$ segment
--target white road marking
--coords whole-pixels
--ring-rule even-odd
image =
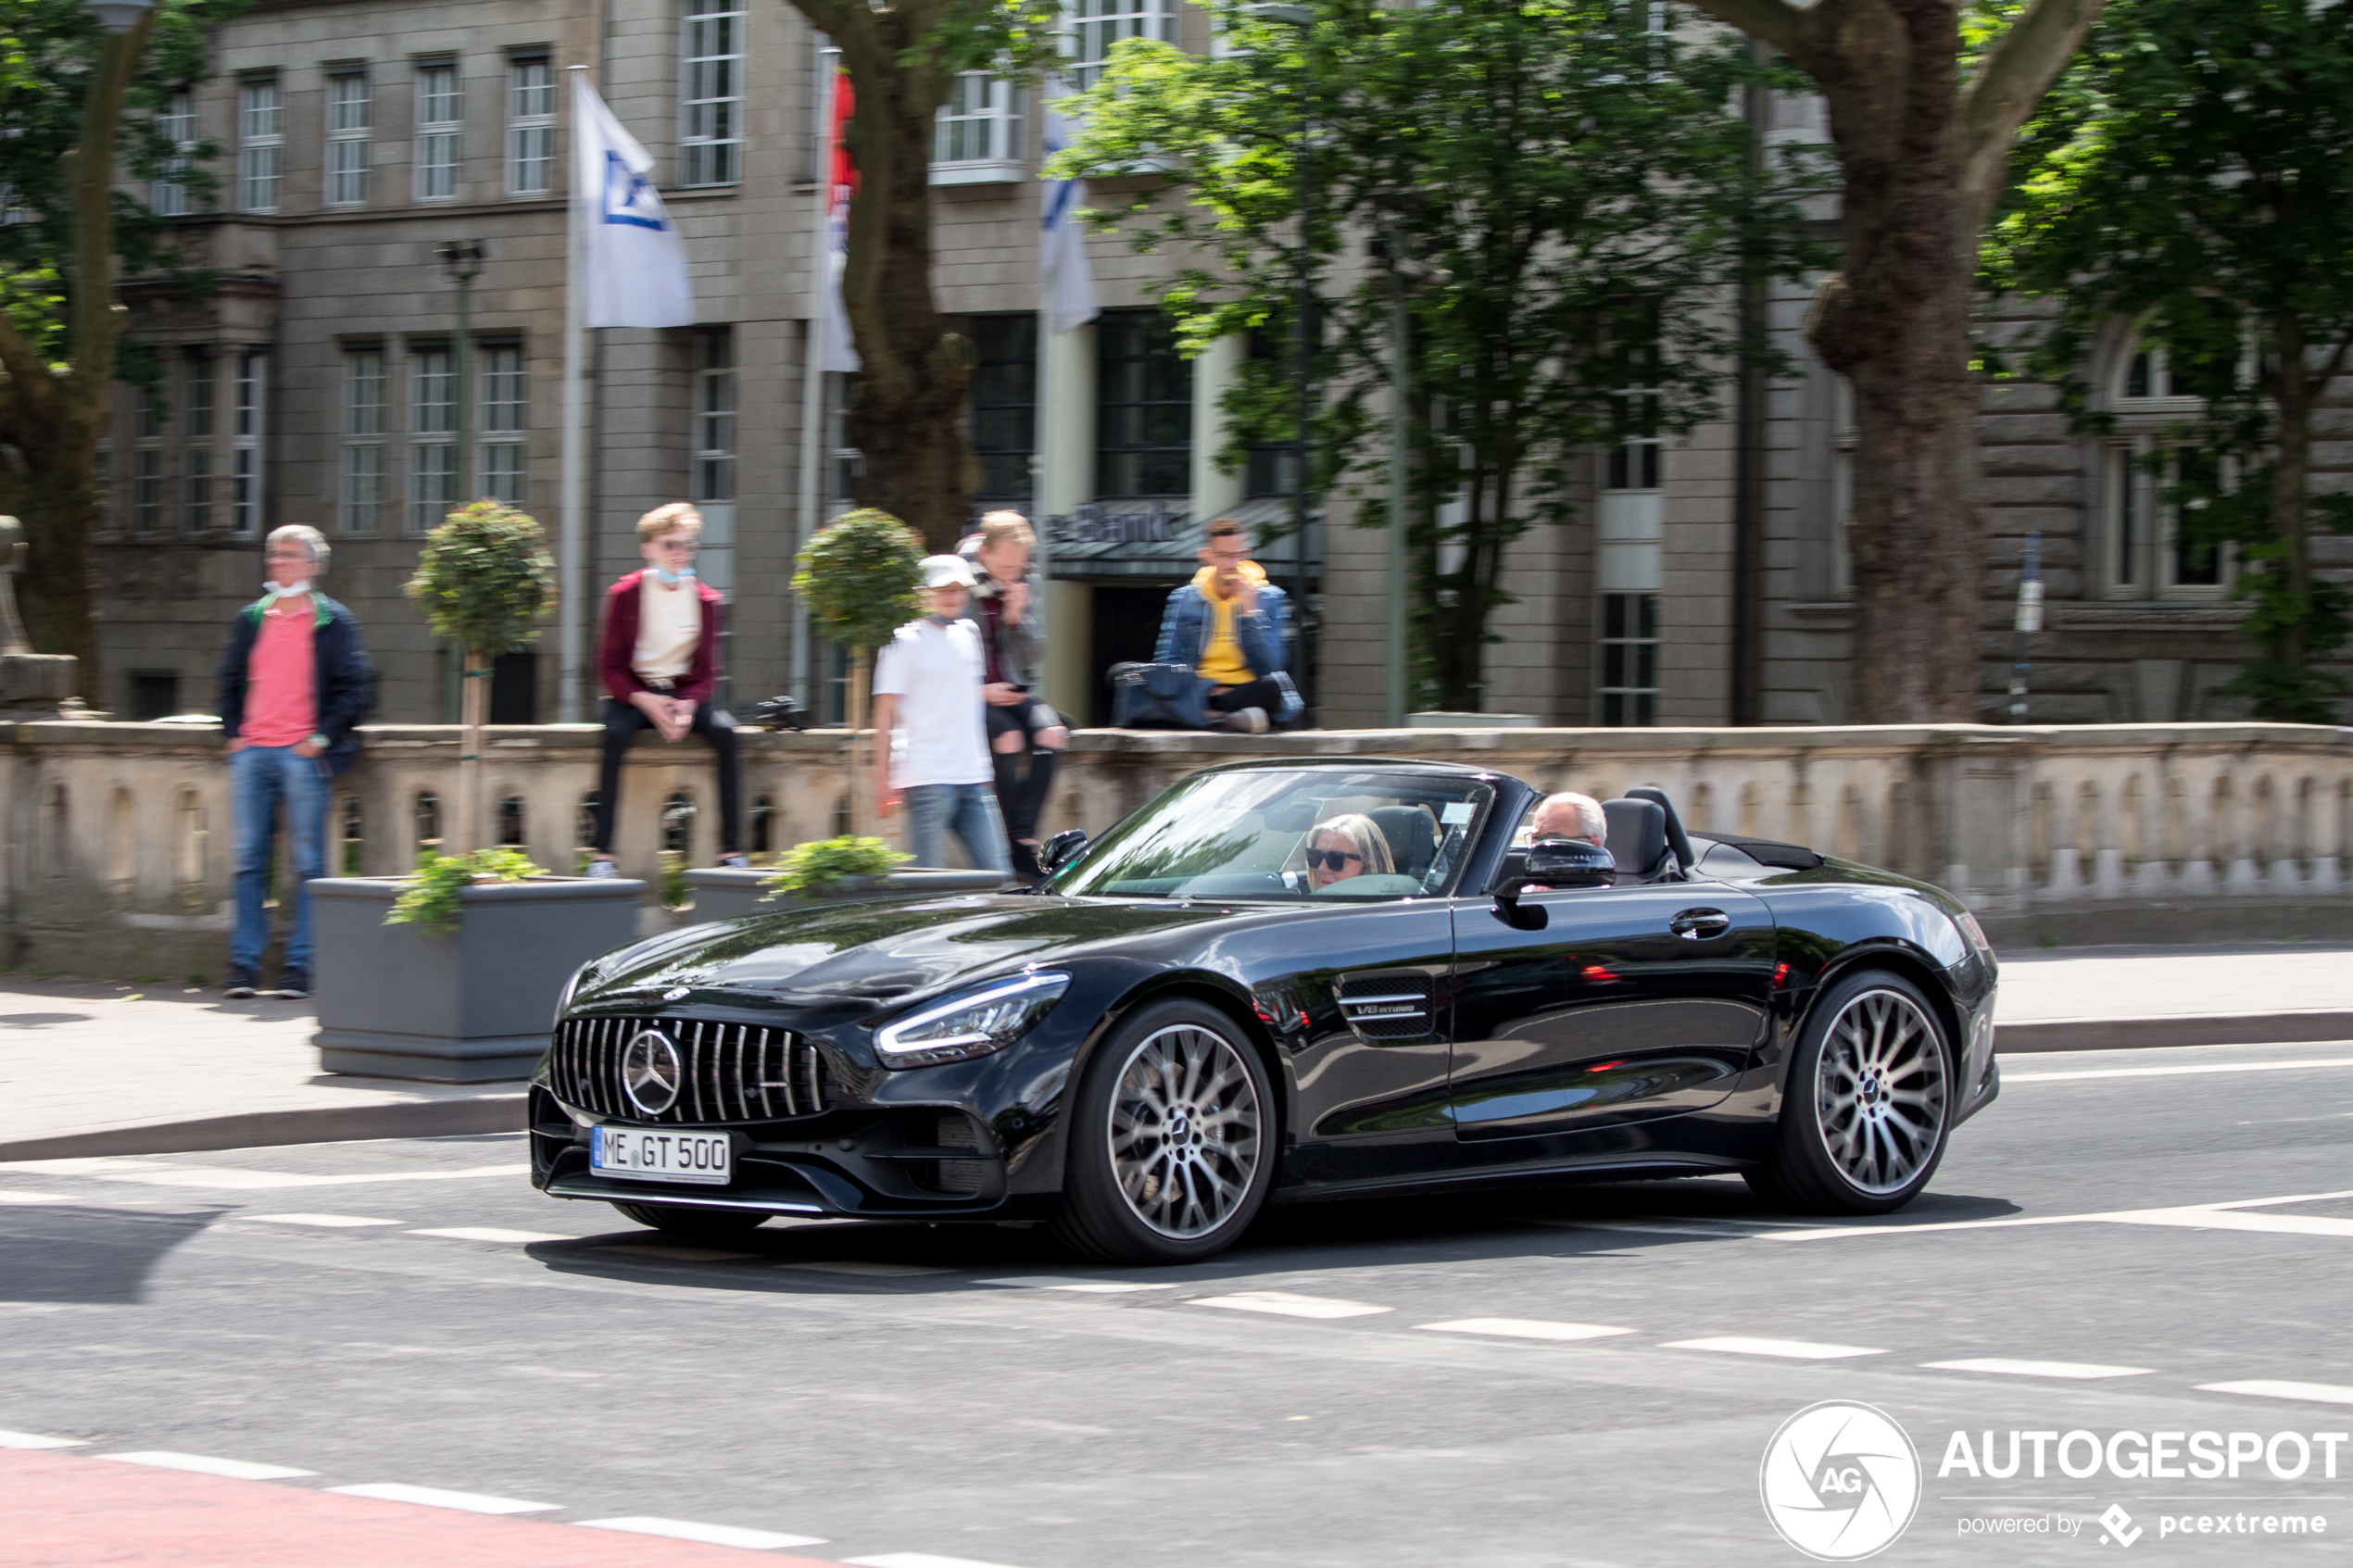
[[[573,1241],[583,1239],[577,1236],[490,1227],[451,1227],[410,1230],[403,1234],[484,1242],[519,1245],[547,1242]]]
[[[69,1204],[74,1200],[64,1195],[17,1190],[0,1190],[0,1204]]]
[[[745,1528],[642,1516],[575,1522],[582,1526],[750,1549],[777,1549],[823,1544],[824,1538],[783,1534]]]
[[[0,1430],[0,1449],[36,1450],[55,1449],[85,1446],[85,1440],[69,1439],[20,1432]]]
[[[1173,1285],[1100,1280],[1061,1276],[1041,1275],[986,1279],[976,1282],[985,1286],[1033,1289],[1050,1289],[1082,1293],[1113,1294],[1171,1289]]]
[[[1998,1358],[1980,1358],[1920,1363],[1929,1368],[2011,1375],[2074,1379],[2097,1379],[2146,1374],[2151,1369],[2084,1363]]]
[[[2350,1223],[2323,1216],[2243,1216],[2235,1211],[2293,1204],[2353,1199],[2353,1189],[2143,1210],[1891,1225],[1852,1225],[1769,1233],[1763,1239],[1786,1242],[1819,1240],[1835,1237],[2096,1223],[2269,1231],[2310,1235],[2353,1235],[2353,1228],[2337,1229]]]
[[[822,1261],[786,1263],[779,1266],[790,1269],[849,1276],[898,1277],[937,1274],[956,1272],[948,1269],[879,1261]]]
[[[552,1511],[562,1506],[396,1483],[384,1483],[326,1488],[336,1494],[436,1507],[486,1514],[509,1514]]]
[[[304,1469],[162,1450],[114,1452],[94,1456],[103,1459],[153,1467],[257,1481],[309,1476],[317,1473]]]
[[[1340,1319],[1389,1312],[1394,1309],[1341,1299],[1273,1291],[1249,1291],[1216,1297],[1192,1298],[1189,1304],[1310,1319]]]
[[[94,1157],[84,1160],[0,1163],[0,1170],[19,1170],[47,1173],[87,1175],[96,1179],[162,1186],[233,1190],[258,1190],[302,1186],[348,1185],[418,1181],[446,1181],[528,1174],[528,1163],[513,1163],[441,1171],[430,1170],[333,1175],[217,1167],[168,1165],[118,1158]]]
[[[2216,1073],[2353,1067],[2353,1058],[2259,1062],[2227,1063],[2031,1073],[2003,1073],[2003,1086],[2026,1083],[2188,1075]]]
[[[2349,1405],[2353,1405],[2353,1386],[2281,1380],[2246,1380],[2196,1386],[2201,1390],[2273,1399]]]
[[[279,1213],[275,1214],[253,1214],[239,1216],[243,1220],[271,1223],[333,1228],[345,1228],[397,1225],[407,1223],[402,1221],[355,1216],[314,1213]]]
[[[923,1553],[891,1553],[848,1560],[849,1568],[1004,1568],[1004,1565],[988,1563],[972,1560]]]
[[[1884,1350],[1833,1344],[1742,1336],[1717,1336],[1666,1343],[1661,1348],[1804,1360],[1832,1360],[1885,1354]]]
[[[1578,1341],[1635,1333],[1634,1329],[1555,1321],[1505,1318],[1477,1318],[1416,1325],[1424,1331],[1504,1336],[1552,1341]]]
[[[1607,1220],[1541,1219],[1532,1223],[1551,1228],[1662,1235],[1690,1238],[1698,1237],[1744,1238],[1763,1233],[1744,1222],[1661,1217],[1650,1220]]]

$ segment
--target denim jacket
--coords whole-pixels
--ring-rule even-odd
[[[1242,657],[1255,678],[1266,678],[1287,671],[1290,624],[1288,595],[1271,583],[1257,586],[1258,610],[1234,617],[1234,633]],[[1199,665],[1214,624],[1209,604],[1198,587],[1189,583],[1169,595],[1154,656],[1154,662]],[[1282,722],[1296,718],[1302,706],[1295,694],[1287,693],[1282,710],[1271,716]]]

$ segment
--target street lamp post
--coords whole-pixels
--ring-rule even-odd
[[[456,290],[456,333],[451,360],[455,413],[456,468],[455,505],[466,505],[472,479],[469,408],[469,361],[471,329],[471,286],[483,270],[487,256],[486,246],[479,240],[447,241],[439,246],[436,254]]]

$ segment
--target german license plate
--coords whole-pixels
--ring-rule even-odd
[[[598,1125],[591,1129],[591,1164],[595,1174],[628,1179],[726,1185],[732,1179],[732,1143],[727,1135],[662,1132]]]

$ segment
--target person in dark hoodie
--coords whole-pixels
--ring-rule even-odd
[[[1036,535],[1017,511],[993,511],[983,516],[979,529],[962,542],[958,553],[973,567],[977,580],[963,615],[979,629],[986,662],[983,700],[998,800],[1011,841],[1014,872],[1032,882],[1044,875],[1036,859],[1039,821],[1070,733],[1058,713],[1037,696],[1045,657],[1044,607],[1029,565]]]
[[[226,997],[254,997],[269,931],[265,903],[279,809],[285,808],[295,875],[293,914],[274,994],[290,999],[307,997],[311,989],[312,935],[308,881],[325,875],[329,809],[333,777],[348,771],[359,755],[358,723],[372,704],[372,671],[354,615],[314,587],[330,558],[331,547],[317,529],[296,523],[273,530],[264,545],[268,579],[263,598],[239,611],[218,671],[218,703],[230,773],[234,853],[234,917]]]

